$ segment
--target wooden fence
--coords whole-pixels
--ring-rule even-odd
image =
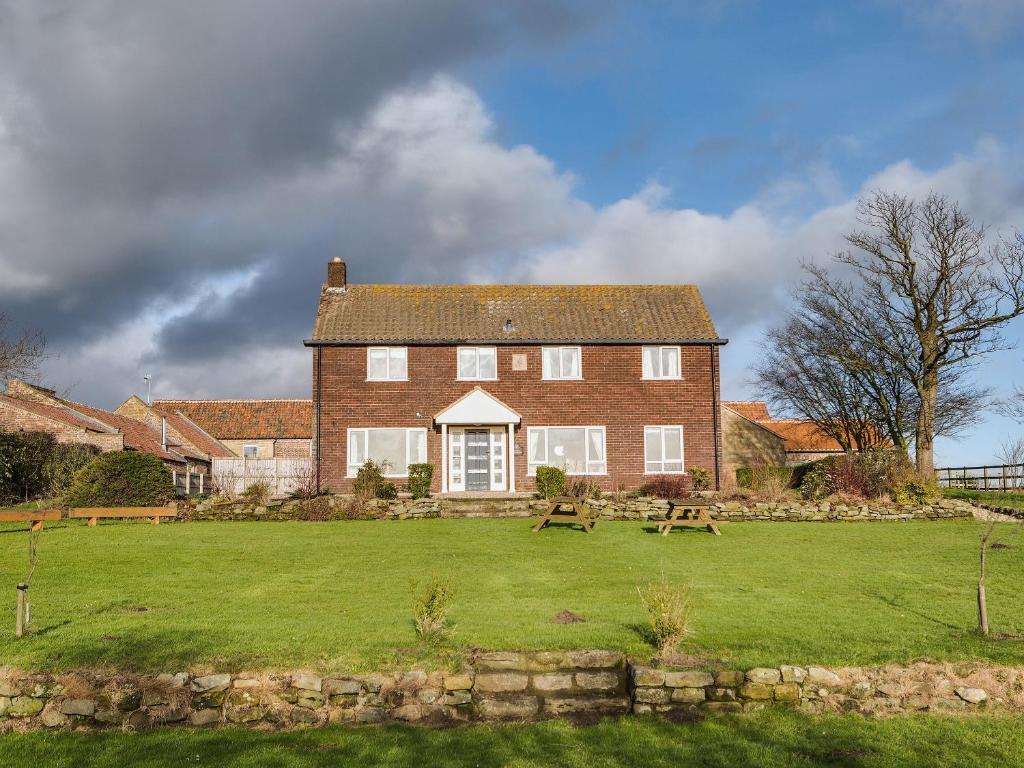
[[[211,488],[209,492],[230,497],[241,495],[247,488],[256,483],[267,483],[271,496],[284,497],[309,485],[312,471],[312,463],[310,458],[259,458],[255,459],[237,458],[214,458],[212,464]]]
[[[1012,464],[1010,465],[995,465],[964,467],[948,467],[936,469],[936,474],[939,484],[944,487],[988,491],[1024,491],[1024,464]]]

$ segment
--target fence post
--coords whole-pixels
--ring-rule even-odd
[[[204,494],[204,481],[205,475],[200,473],[199,478],[199,494],[202,495]],[[211,465],[211,472],[212,470],[212,463]]]

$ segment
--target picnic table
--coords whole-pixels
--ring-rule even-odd
[[[549,499],[549,507],[536,525],[531,528],[532,532],[538,532],[547,526],[553,519],[579,523],[587,534],[591,533],[597,521],[590,508],[585,498],[577,497],[562,496]],[[571,510],[564,509],[568,506]]]
[[[685,499],[669,499],[670,508],[665,520],[658,524],[658,530],[663,536],[667,536],[675,526],[686,527],[706,527],[708,531],[716,535],[721,535],[718,525],[710,516],[709,511],[711,502],[705,500]]]

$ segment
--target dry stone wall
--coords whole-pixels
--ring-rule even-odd
[[[871,669],[786,666],[745,670],[664,668],[630,664],[621,653],[601,650],[479,653],[461,672],[409,671],[385,674],[322,675],[302,671],[286,674],[170,674],[150,675],[89,671],[60,674],[32,674],[0,669],[0,732],[41,728],[143,728],[172,725],[206,726],[231,725],[273,729],[341,723],[369,724],[393,721],[428,724],[657,713],[702,716],[723,712],[743,712],[773,704],[815,711],[856,711],[869,716],[915,711],[940,712],[1024,711],[1024,669],[965,667],[921,663],[912,666]]]
[[[196,520],[249,520],[342,519],[346,518],[387,519],[502,517],[528,517],[542,513],[549,506],[545,500],[526,497],[480,499],[464,498],[438,498],[355,501],[351,496],[328,496],[308,501],[278,500],[263,504],[232,502],[225,499],[209,499],[185,506],[186,516]],[[721,502],[710,507],[711,517],[722,520],[784,522],[898,521],[971,517],[975,508],[961,500],[943,499],[929,505],[907,506],[878,502],[866,502],[862,504],[840,504],[829,502],[792,501],[744,503],[737,501]],[[664,518],[669,508],[668,501],[649,497],[608,497],[588,502],[603,520],[646,520]],[[314,505],[318,511],[313,514],[307,513]]]

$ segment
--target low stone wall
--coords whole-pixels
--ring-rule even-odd
[[[1024,711],[1024,668],[969,668],[932,664],[874,669],[783,666],[745,670],[671,669],[629,664],[621,653],[600,650],[480,653],[459,673],[411,671],[388,674],[320,675],[304,672],[285,674],[177,674],[145,675],[89,671],[60,674],[30,674],[0,668],[0,732],[38,728],[76,728],[237,725],[271,729],[339,723],[366,724],[394,721],[429,724],[658,713],[700,716],[723,712],[744,712],[774,703],[814,711],[857,711],[869,716],[915,711]]]
[[[1024,707],[1020,686],[1024,679],[1024,670],[1009,668],[957,670],[954,666],[923,663],[906,668],[892,667],[875,669],[786,666],[746,670],[665,670],[643,666],[633,666],[633,713],[701,713],[749,711],[770,704],[782,704],[812,711],[855,711],[865,715],[881,715],[923,711],[932,712],[964,711],[988,707],[1019,711]]]
[[[542,513],[548,506],[544,500],[525,497],[501,498],[438,498],[355,501],[351,496],[327,496],[308,501],[278,500],[262,505],[219,499],[210,499],[191,504],[183,503],[186,518],[197,520],[267,520],[274,521],[304,519],[400,519],[498,517],[528,517]],[[710,508],[711,517],[721,520],[784,522],[898,521],[971,517],[975,508],[967,502],[943,498],[931,505],[909,506],[872,502],[856,505],[806,501],[761,502],[746,504],[739,501],[720,502]],[[588,502],[604,520],[645,520],[663,518],[669,509],[668,501],[656,498],[623,496],[598,499]]]

